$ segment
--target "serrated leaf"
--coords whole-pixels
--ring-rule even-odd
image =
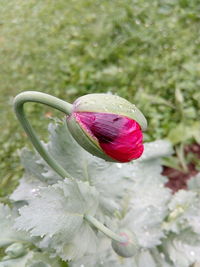
[[[55,258],[50,257],[46,252],[34,252],[32,255],[32,257],[28,259],[26,266],[27,267],[61,267],[61,261],[57,258],[53,257]],[[66,267],[69,265],[65,264]]]
[[[87,254],[83,257],[76,261],[74,261],[70,263],[69,264],[70,267],[78,267],[82,266],[93,267],[111,267],[109,266],[120,267],[122,266],[127,267],[138,267],[136,266],[134,258],[123,258],[118,256],[111,248],[110,239],[106,238],[99,237],[99,240],[97,249],[95,253],[91,254]]]
[[[145,150],[143,156],[140,161],[135,161],[129,164],[114,163],[110,163],[93,156],[79,146],[70,134],[65,123],[60,123],[58,124],[49,124],[50,140],[45,146],[51,155],[74,177],[83,181],[88,181],[90,185],[93,185],[100,194],[99,201],[99,207],[98,218],[103,222],[108,222],[108,217],[112,217],[116,210],[120,209],[119,201],[133,185],[134,179],[146,177],[147,173],[151,175],[152,179],[156,179],[158,172],[160,175],[161,169],[159,157],[170,154],[172,150],[169,142],[160,140],[152,143],[145,144]],[[25,188],[30,192],[38,191],[42,181],[42,183],[50,184],[57,181],[62,178],[58,174],[53,171],[39,155],[34,156],[34,154],[25,151],[23,162],[25,163],[28,180],[23,179],[18,189],[12,194],[11,199],[17,200],[30,199],[32,194],[28,195],[23,193]],[[159,175],[157,179],[166,180]],[[32,181],[32,177],[35,177],[36,182]],[[37,162],[33,163],[34,159]]]
[[[159,267],[177,267],[169,260],[168,255],[166,258],[166,256],[162,251],[161,253],[157,247],[156,247],[154,248],[153,248],[149,250],[151,253],[151,254],[153,257],[156,263],[156,266]]]
[[[25,148],[23,148],[21,152],[21,160],[22,164],[25,168],[25,173],[29,176],[35,177],[37,179],[48,184],[53,184],[62,179],[58,174],[54,172],[38,153],[34,153]],[[42,141],[43,146],[48,150],[47,144],[46,144],[43,142]]]
[[[137,260],[138,262],[138,267],[157,267],[155,261],[152,256],[148,250],[145,250],[147,251],[143,251],[142,254],[141,252]]]
[[[165,258],[163,254],[158,252],[158,251],[155,247],[154,251],[145,249],[146,250],[141,250],[138,254],[133,257],[127,258],[120,257],[111,249],[109,240],[101,237],[97,251],[95,254],[89,254],[83,257],[77,261],[74,261],[69,263],[69,267],[78,267],[82,266],[93,267],[111,267],[109,266],[119,267],[123,266],[124,267],[146,267],[144,266],[151,267],[177,267],[171,263],[168,263]]]
[[[10,259],[1,261],[0,263],[0,267],[61,267],[60,262],[58,258],[50,258],[48,254],[44,252],[43,253],[30,251],[30,252],[22,257],[14,259]]]
[[[188,189],[196,191],[199,191],[200,189],[200,173],[199,173],[195,176],[190,178],[187,183]]]
[[[6,246],[12,244],[13,242],[20,241],[26,241],[30,239],[24,232],[15,230],[13,227],[15,219],[17,216],[17,211],[12,210],[7,206],[0,203],[0,228],[1,232],[0,237],[0,247]]]
[[[47,184],[38,179],[37,179],[29,174],[24,174],[23,178],[20,179],[19,185],[14,192],[10,195],[10,199],[16,201],[27,201],[27,202],[39,194],[39,191],[41,187],[43,187],[47,186]]]
[[[130,167],[125,165],[112,163],[107,162],[90,154],[81,147],[78,144],[72,137],[67,128],[66,123],[58,125],[50,124],[49,129],[51,134],[50,141],[48,144],[49,151],[68,172],[74,177],[84,181],[88,181],[92,185],[94,185],[97,190],[100,194],[100,207],[102,215],[101,217],[104,221],[103,215],[105,212],[105,215],[113,215],[114,211],[120,208],[116,200],[124,193],[123,189],[127,186],[128,181],[126,178],[131,176]]]
[[[159,158],[168,156],[172,154],[173,153],[173,149],[171,144],[169,141],[165,140],[155,140],[157,141],[146,143],[144,145],[144,152],[142,156],[138,159],[138,161],[142,161],[154,159],[158,159]]]
[[[173,197],[170,202],[169,205],[169,211],[170,211],[166,221],[163,225],[163,226],[167,231],[171,231],[175,233],[178,233],[183,230],[186,229],[190,228],[190,229],[198,234],[200,234],[200,229],[199,231],[200,223],[200,198],[198,194],[194,191],[179,190]]]
[[[139,245],[145,248],[153,247],[161,243],[161,239],[164,235],[162,227],[163,219],[167,216],[168,212],[167,205],[171,198],[171,191],[163,185],[167,182],[165,177],[161,175],[162,169],[160,165],[159,159],[150,159],[143,161],[138,161],[134,163],[135,172],[133,174],[134,182],[130,190],[130,194],[128,200],[129,204],[125,206],[127,210],[123,219],[118,226],[121,228],[126,228],[133,232],[136,236],[138,240]]]
[[[167,214],[167,205],[171,195],[168,189],[164,187],[157,187],[151,183],[147,183],[139,186],[135,186],[130,200],[129,210],[128,212],[120,224],[120,227],[129,229],[131,231],[136,235],[139,245],[143,247],[148,248],[153,247],[161,243],[161,239],[164,235],[162,225],[163,220]]]
[[[96,238],[94,233],[84,220],[84,214],[95,215],[98,205],[98,194],[94,187],[89,186],[88,183],[84,182],[66,179],[46,188],[41,188],[39,195],[34,198],[30,201],[28,206],[22,207],[19,211],[21,216],[17,218],[15,226],[19,229],[29,231],[32,236],[41,236],[43,238],[40,244],[41,247],[47,247],[55,249],[57,254],[65,260],[69,260],[80,257],[87,251],[95,249]],[[89,240],[89,243],[82,243],[82,237],[85,236],[85,240]]]
[[[14,259],[4,260],[0,262],[0,267],[27,267],[27,264],[28,260],[32,258],[33,252],[29,252],[29,253],[22,257]]]
[[[172,235],[167,238],[169,239],[164,240],[163,245],[164,252],[168,254],[170,258],[176,267],[187,267],[191,265],[197,261],[200,261],[200,240],[198,236],[188,230],[189,231],[184,231],[182,232],[178,235]]]

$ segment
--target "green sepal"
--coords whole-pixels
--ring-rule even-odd
[[[69,130],[71,134],[80,146],[93,155],[101,158],[107,161],[111,162],[115,162],[117,161],[113,159],[107,155],[105,153],[101,148],[98,143],[98,141],[91,137],[90,136],[87,132],[88,131],[84,130],[76,120],[72,113],[72,115],[71,116],[67,118],[67,125]]]
[[[105,113],[122,115],[134,120],[140,125],[142,130],[146,130],[147,126],[147,122],[146,119],[142,113],[136,106],[125,99],[120,97],[116,95],[107,94],[103,94],[99,93],[100,94],[90,94],[82,96],[77,99],[74,104],[74,111],[77,112],[98,112]]]

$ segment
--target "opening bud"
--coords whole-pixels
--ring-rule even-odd
[[[67,118],[67,125],[72,135],[79,144],[85,149],[92,154],[108,161],[121,162],[127,162],[139,158],[143,152],[143,139],[142,130],[145,130],[147,126],[146,120],[142,113],[132,104],[126,100],[116,95],[100,94],[89,94],[79,98],[74,102],[72,112]]]

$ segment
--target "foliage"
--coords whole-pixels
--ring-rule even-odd
[[[17,149],[22,147],[26,143],[26,139],[14,116],[11,105],[13,96],[23,90],[39,90],[72,101],[78,96],[88,93],[110,91],[126,98],[137,105],[143,112],[149,121],[149,127],[145,137],[147,141],[168,137],[176,144],[187,142],[194,139],[199,142],[199,122],[193,122],[200,116],[199,67],[200,58],[199,53],[200,34],[199,36],[200,5],[198,0],[154,0],[150,1],[138,0],[97,1],[87,0],[83,1],[73,0],[42,1],[0,0],[0,27],[1,31],[0,44],[1,72],[0,70],[1,111],[0,164],[2,179],[0,183],[0,196],[5,196],[16,186],[17,178],[22,171],[19,167]],[[29,106],[28,111],[33,122],[44,138],[44,131],[47,119],[45,117],[46,112],[38,105]],[[11,168],[14,172],[10,172]]]
[[[174,194],[165,185],[167,179],[162,174],[161,157],[168,156],[173,152],[169,142],[160,140],[145,144],[145,150],[143,156],[136,161],[124,164],[107,162],[91,155],[80,147],[71,136],[67,129],[65,122],[58,121],[49,125],[49,142],[44,145],[53,156],[74,178],[63,179],[50,168],[39,155],[26,149],[22,151],[22,161],[26,170],[19,185],[10,197],[12,208],[2,204],[0,206],[0,228],[4,234],[0,236],[0,244],[4,249],[4,256],[1,260],[0,266],[18,266],[22,267],[31,266],[68,266],[72,267],[85,266],[99,266],[167,267],[188,267],[195,262],[200,260],[200,233],[199,229],[200,213],[199,175],[191,179],[188,185],[188,190],[181,190]],[[133,233],[139,246],[137,254],[130,258],[121,258],[112,250],[111,240],[96,229],[84,219],[86,215],[91,215],[102,222],[114,232],[118,232],[122,229],[127,229]]]

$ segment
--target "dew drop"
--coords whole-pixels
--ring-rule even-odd
[[[31,191],[31,192],[34,196],[38,196],[39,190],[38,188],[33,188]]]
[[[195,256],[195,252],[194,251],[190,251],[190,255],[193,256]]]
[[[144,232],[146,236],[150,236],[150,233],[147,231]]]
[[[133,114],[135,111],[135,109],[132,108],[131,111]]]
[[[160,253],[161,258],[164,259],[165,257],[164,253]]]
[[[80,267],[84,267],[83,263],[82,265],[81,263]]]
[[[122,164],[120,163],[118,163],[116,164],[118,168],[122,168]]]

